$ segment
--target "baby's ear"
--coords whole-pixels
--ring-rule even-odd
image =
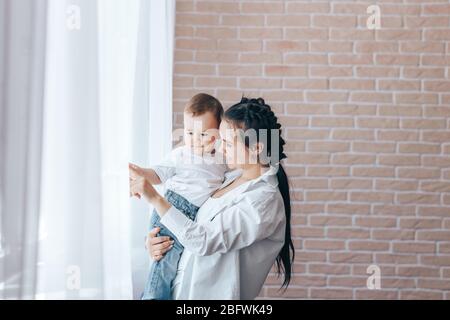
[[[208,134],[209,134],[215,138],[218,138],[220,135],[220,130],[215,128],[213,129],[209,129],[207,130]]]

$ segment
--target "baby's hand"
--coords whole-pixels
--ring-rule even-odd
[[[135,180],[139,177],[144,175],[146,170],[134,164],[130,163],[129,164],[129,174],[130,180]]]
[[[161,184],[161,181],[159,177],[154,170],[150,168],[148,169],[142,168],[134,164],[130,163],[129,164],[129,168],[130,182],[139,178],[139,177],[143,177],[148,180],[151,184],[156,185]]]

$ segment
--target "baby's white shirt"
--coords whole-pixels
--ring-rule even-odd
[[[190,148],[186,146],[182,146],[174,149],[166,156],[160,164],[151,167],[156,173],[164,184],[166,189],[173,191],[187,199],[191,203],[199,207],[222,185],[226,173],[228,169],[226,165],[223,161],[216,160],[216,156],[212,155],[207,155],[201,156],[194,154]]]

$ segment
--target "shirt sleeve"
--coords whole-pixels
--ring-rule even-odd
[[[238,202],[233,206],[221,213],[215,216],[212,220],[200,222],[193,221],[189,219],[173,206],[169,210],[162,218],[160,222],[168,228],[177,238],[185,248],[197,255],[204,256],[236,250],[246,247],[257,241],[270,237],[274,232],[284,218],[284,207],[281,196],[277,198],[277,194],[273,192],[273,196],[264,192],[264,198],[262,198],[252,200],[250,196],[246,195]]]
[[[177,162],[181,160],[182,154],[182,146],[173,150],[167,155],[163,159],[160,163],[154,166],[151,166],[151,169],[153,169],[160,179],[162,183],[164,183],[176,174]]]

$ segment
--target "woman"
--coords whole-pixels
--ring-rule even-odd
[[[131,193],[144,198],[154,206],[161,218],[160,222],[171,231],[185,248],[178,266],[177,276],[173,284],[173,298],[178,299],[253,299],[257,297],[273,264],[277,263],[278,274],[284,273],[283,287],[287,287],[291,277],[291,265],[294,258],[294,247],[291,239],[290,224],[291,211],[288,180],[286,174],[279,161],[287,157],[283,152],[284,139],[280,136],[281,127],[270,107],[261,99],[250,99],[243,98],[241,102],[228,109],[220,126],[220,132],[222,147],[228,166],[232,169],[241,169],[228,177],[220,189],[200,207],[195,221],[189,220],[155,191],[152,185],[142,177],[130,183]],[[147,243],[147,247],[153,259],[158,260],[170,249],[171,241],[166,237],[156,237],[157,229],[150,234]],[[241,134],[251,129],[256,130],[255,140]],[[274,133],[278,140],[271,139]],[[268,136],[263,140],[262,132]]]

